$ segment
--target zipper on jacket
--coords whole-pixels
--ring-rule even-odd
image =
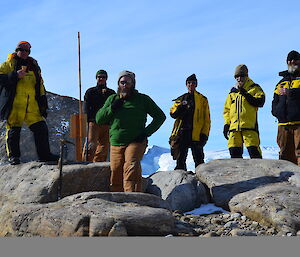
[[[29,95],[27,95],[27,97],[26,108],[25,113],[27,113],[29,102]]]
[[[241,130],[240,129],[240,95],[238,94],[236,99],[237,105],[237,113],[238,117],[237,120],[238,124],[237,131]]]

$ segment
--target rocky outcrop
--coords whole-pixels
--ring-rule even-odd
[[[54,237],[61,236],[65,237],[76,236],[131,236],[154,235],[166,235],[173,232],[174,228],[174,221],[171,212],[164,208],[168,207],[164,201],[153,195],[138,193],[116,193],[102,192],[96,193],[91,192],[87,193],[82,193],[66,197],[57,202],[45,204],[17,204],[7,203],[1,208],[0,215],[0,236],[31,236]]]
[[[0,167],[0,236],[41,236],[45,237],[66,236],[119,236],[166,235],[174,232],[174,220],[168,203],[155,195],[140,193],[121,193],[99,192],[108,190],[110,172],[109,163],[91,163],[63,165],[62,188],[62,199],[57,202],[57,192],[59,180],[59,172],[57,167],[53,165],[45,165],[36,161],[15,166],[5,165]]]
[[[148,177],[148,184],[146,192],[156,195],[167,201],[171,205],[172,210],[189,211],[199,207],[203,203],[208,203],[209,199],[205,188],[202,184],[196,177],[194,173],[182,170],[176,170],[172,171],[163,171],[157,172]]]
[[[59,170],[56,165],[47,165],[37,162],[31,162],[15,166],[7,165],[0,166],[0,199],[9,198],[10,201],[21,203],[45,203],[57,201],[57,197],[59,180]],[[109,184],[110,170],[109,163],[88,163],[84,164],[79,164],[63,165],[61,196],[63,197],[82,192],[99,191],[109,191]]]
[[[206,184],[210,190],[212,198],[217,205],[233,212],[239,212],[248,217],[263,224],[270,224],[280,231],[289,231],[294,234],[300,229],[300,205],[299,200],[300,192],[299,181],[300,168],[290,162],[281,160],[237,159],[230,159],[226,160],[215,160],[197,167],[196,173],[200,181]]]
[[[48,125],[50,146],[52,152],[58,154],[60,150],[59,140],[62,138],[72,141],[74,140],[69,137],[70,131],[70,116],[75,113],[78,113],[79,108],[79,104],[77,99],[71,97],[58,95],[47,91],[48,106],[49,105],[48,115],[46,121]],[[26,162],[30,161],[37,160],[37,157],[35,149],[34,140],[31,132],[25,124],[24,125],[21,131],[20,145],[21,153],[21,161]],[[6,162],[7,160],[5,145],[5,122],[0,121],[0,162]],[[68,160],[74,160],[75,156],[74,151],[74,147],[68,144]]]

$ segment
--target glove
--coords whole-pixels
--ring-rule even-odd
[[[225,124],[224,126],[223,133],[224,137],[228,140],[229,136],[228,138],[229,130],[230,125],[229,124]]]
[[[134,142],[136,142],[140,143],[147,139],[147,135],[144,133],[141,134],[135,138]]]
[[[240,92],[243,96],[248,93],[243,87],[239,87]]]
[[[115,101],[111,104],[111,108],[113,112],[115,112],[122,107],[123,103],[124,103],[124,99],[118,98],[120,99],[113,100]]]
[[[207,142],[208,138],[206,135],[201,133],[200,135],[200,139],[199,144],[201,147],[204,147]]]

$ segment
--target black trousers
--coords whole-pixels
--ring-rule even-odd
[[[33,124],[28,128],[33,132],[34,138],[34,140],[38,157],[40,160],[44,160],[49,159],[50,151],[49,140],[48,129],[47,125],[45,121],[40,121],[38,122]],[[7,136],[7,141],[8,157],[11,158],[15,157],[16,158],[20,158],[21,155],[20,150],[20,139],[21,127],[13,127],[8,131]]]
[[[195,169],[199,164],[204,163],[204,156],[203,147],[201,143],[199,142],[193,141],[189,143],[181,143],[179,149],[179,156],[178,156],[176,165],[175,170],[180,169],[187,171],[186,162],[187,155],[188,153],[188,149],[191,148],[193,159],[195,163]]]
[[[258,159],[262,159],[262,157],[261,153],[258,148],[259,147],[253,146],[249,146],[251,147],[247,147],[248,152],[251,159],[255,158]],[[243,148],[241,147],[230,147],[229,150],[231,157],[232,158],[243,158]]]

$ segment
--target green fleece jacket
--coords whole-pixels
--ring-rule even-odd
[[[149,96],[140,93],[135,89],[132,96],[124,102],[122,107],[114,112],[112,112],[111,105],[114,100],[119,98],[119,96],[115,94],[108,97],[103,107],[97,112],[96,117],[96,121],[99,125],[106,124],[110,124],[110,144],[114,146],[128,145],[133,142],[138,136],[143,135],[148,137],[152,135],[162,125],[166,118],[165,114],[163,112]],[[146,127],[147,115],[148,113],[153,119],[150,124]]]

